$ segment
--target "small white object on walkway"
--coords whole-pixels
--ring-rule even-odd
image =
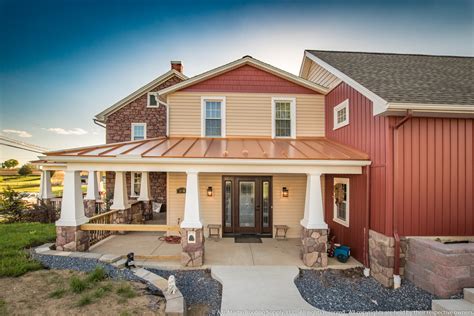
[[[223,288],[222,292],[221,315],[239,315],[250,314],[254,315],[262,313],[266,315],[313,315],[320,311],[308,303],[303,299],[294,282],[299,273],[299,269],[295,266],[213,266],[211,269],[212,276],[221,283]]]

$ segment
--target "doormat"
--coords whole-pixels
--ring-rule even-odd
[[[236,237],[235,238],[235,243],[262,243],[262,242],[261,238],[254,236],[238,236]]]

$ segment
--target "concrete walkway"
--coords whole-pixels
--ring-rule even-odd
[[[258,315],[262,314],[269,315],[312,315],[319,310],[307,303],[301,296],[294,282],[299,273],[299,269],[295,266],[213,266],[211,270],[212,276],[222,284],[223,288],[221,308],[222,315],[242,315],[247,314]]]

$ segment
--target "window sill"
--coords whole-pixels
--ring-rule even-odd
[[[333,220],[334,222],[344,226],[347,227],[349,227],[349,222],[338,218],[333,218]]]
[[[343,123],[342,123],[338,125],[333,127],[333,130],[336,130],[346,126],[349,125],[349,122],[345,122]]]

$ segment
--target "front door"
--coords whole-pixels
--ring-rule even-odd
[[[224,233],[228,235],[241,234],[266,234],[271,235],[272,231],[271,227],[272,213],[271,184],[272,184],[271,177],[241,176],[223,176],[223,221]]]

